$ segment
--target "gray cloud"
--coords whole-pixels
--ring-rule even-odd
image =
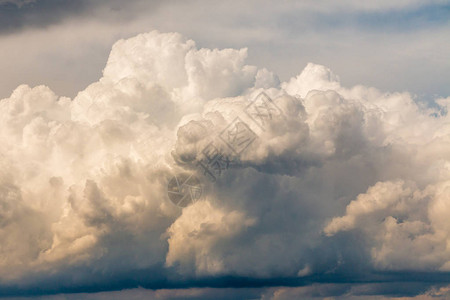
[[[56,25],[71,19],[80,18],[83,20],[97,18],[107,22],[123,22],[132,18],[136,17],[138,9],[142,8],[143,4],[141,0],[126,1],[126,2],[118,0],[111,1],[73,0],[34,0],[30,1],[0,1],[0,34],[12,34],[20,30],[45,28],[49,26]],[[161,4],[161,0],[145,1],[145,9],[154,11]]]
[[[86,11],[86,3],[83,1],[73,1],[43,0],[38,1],[4,1],[0,3],[0,20],[1,35],[6,33],[10,34],[15,31],[31,27],[35,28],[43,27],[62,21],[64,18],[79,14]]]

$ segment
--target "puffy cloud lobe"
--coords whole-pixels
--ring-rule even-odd
[[[302,72],[301,74],[294,78],[291,78],[289,82],[283,83],[282,87],[287,93],[295,95],[299,95],[304,98],[310,90],[320,90],[324,91],[329,90],[335,90],[340,87],[339,78],[329,69],[323,66],[312,64],[314,63],[309,63]]]
[[[0,173],[0,282],[13,283],[31,274],[47,275],[79,268],[90,274],[126,274],[134,270],[151,269],[162,277],[195,279],[199,276],[291,277],[296,278],[340,272],[357,257],[370,260],[371,267],[384,270],[409,270],[448,271],[448,219],[449,175],[447,98],[438,100],[439,109],[421,107],[406,93],[383,93],[373,88],[358,86],[351,88],[342,87],[337,76],[324,66],[308,64],[301,74],[284,83],[268,70],[246,65],[247,49],[197,49],[195,43],[175,33],[162,34],[155,31],[118,42],[114,45],[101,79],[80,92],[74,99],[59,98],[47,87],[20,86],[7,98],[0,101],[1,168]],[[258,136],[236,159],[236,163],[222,174],[215,184],[210,184],[195,165],[208,143],[221,143],[219,136],[237,116]],[[195,171],[204,184],[204,199],[182,210],[174,206],[166,196],[167,182],[173,172]],[[261,126],[244,111],[262,91],[270,96],[280,113]],[[347,238],[361,233],[364,241],[352,250],[343,246]]]
[[[233,237],[255,223],[255,220],[244,216],[241,212],[235,211],[228,212],[213,206],[210,202],[204,201],[199,201],[187,208],[183,213],[170,227],[167,232],[170,237],[168,241],[169,245],[169,251],[166,258],[166,264],[170,266],[176,262],[182,265],[183,268],[190,267],[189,273],[195,273],[200,275],[209,274],[220,274],[226,271],[223,259],[223,253],[220,253],[220,249],[211,249],[217,247],[221,244],[225,244],[231,241]],[[218,250],[219,253],[214,253],[214,250]]]
[[[447,203],[450,196],[449,182],[443,182],[436,185],[430,185],[422,191],[415,186],[409,186],[400,180],[396,182],[380,182],[373,186],[364,194],[360,194],[357,199],[351,202],[347,207],[345,216],[334,218],[325,228],[325,234],[333,235],[341,231],[355,230],[359,228],[365,232],[372,245],[371,254],[375,266],[381,269],[396,269],[400,270],[413,268],[417,270],[437,270],[447,271],[450,254],[447,248],[448,238],[448,222],[446,217],[449,212]]]

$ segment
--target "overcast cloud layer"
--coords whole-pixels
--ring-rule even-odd
[[[267,299],[361,295],[446,296],[450,277],[450,209],[449,98],[439,98],[432,108],[419,104],[406,92],[389,93],[361,85],[346,88],[328,67],[310,63],[299,74],[284,82],[267,69],[247,64],[247,49],[203,49],[179,34],[153,31],[115,42],[101,78],[82,91],[73,99],[58,96],[49,87],[21,85],[0,103],[0,159],[0,296],[12,296],[75,292],[95,292],[138,287],[164,289],[160,291],[130,290],[127,297],[194,298],[200,297],[217,299],[217,295]],[[222,132],[238,116],[258,137],[239,156],[237,161],[213,183],[193,165],[209,142],[217,143]],[[172,174],[185,171],[197,173],[204,187],[201,200],[183,209],[172,204],[167,196],[167,184]],[[264,126],[244,113],[246,107],[264,91],[280,111]],[[232,288],[217,291],[198,287]],[[261,288],[281,285],[293,288]],[[108,294],[94,294],[110,299]]]

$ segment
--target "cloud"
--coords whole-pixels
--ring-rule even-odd
[[[23,83],[33,86],[45,84],[59,95],[73,97],[91,83],[98,79],[112,44],[120,38],[129,38],[139,33],[156,29],[167,32],[179,32],[197,41],[199,46],[209,48],[249,48],[248,64],[272,70],[284,81],[297,74],[309,62],[324,64],[339,75],[344,85],[349,86],[360,84],[375,86],[385,91],[408,91],[427,101],[434,99],[436,95],[445,96],[449,93],[447,81],[449,67],[447,56],[449,46],[445,37],[449,35],[447,23],[448,17],[448,1],[397,1],[393,3],[383,1],[376,4],[362,4],[358,1],[328,1],[319,5],[313,1],[289,2],[273,5],[273,1],[222,2],[216,1],[203,2],[199,1],[67,1],[41,0],[18,8],[13,4],[3,5],[0,12],[0,69],[9,71],[0,83],[0,98],[7,97],[14,88]]]
[[[32,28],[44,28],[53,25],[64,23],[67,19],[93,17],[101,17],[110,21],[130,18],[130,15],[136,7],[142,6],[142,1],[138,0],[130,1],[125,5],[120,1],[101,1],[81,0],[77,1],[69,0],[1,0],[0,5],[1,26],[0,34],[11,34],[15,32]],[[153,0],[146,3],[146,8],[154,9],[158,7],[161,1]]]
[[[372,283],[368,284],[359,284],[355,285],[345,284],[318,284],[302,287],[286,287],[269,290],[262,293],[261,300],[271,299],[271,300],[294,299],[355,299],[378,299],[382,300],[395,299],[409,300],[416,299],[431,299],[442,298],[448,296],[448,286],[433,287],[428,289],[421,284],[414,286],[410,283]],[[404,293],[403,297],[398,294]]]
[[[189,266],[191,270],[183,271],[189,273],[193,272],[200,275],[207,274],[226,274],[226,265],[224,265],[222,257],[220,253],[216,257],[209,255],[217,249],[211,249],[219,243],[225,243],[232,242],[234,237],[248,227],[254,225],[255,220],[247,218],[239,211],[225,212],[213,207],[209,202],[199,201],[184,210],[182,215],[175,221],[167,231],[170,238],[168,239],[169,247],[166,259],[166,264],[171,267],[176,262],[180,264],[184,267]]]
[[[35,0],[1,0],[0,3],[0,5],[11,4],[13,4],[20,8],[21,7],[24,5],[35,2]]]
[[[425,190],[421,190],[414,186],[408,187],[404,182],[379,182],[368,190],[367,194],[360,194],[356,200],[351,202],[347,207],[345,216],[334,218],[324,231],[330,236],[340,231],[362,229],[371,240],[372,248],[371,254],[375,265],[382,269],[409,269],[438,270],[447,271],[449,254],[446,248],[448,227],[445,215],[449,214],[445,199],[448,199],[449,183],[444,181],[436,186],[429,185]]]
[[[100,79],[78,93],[74,99],[59,97],[48,87],[20,85],[10,96],[0,101],[0,162],[0,295],[30,294],[37,289],[42,293],[101,291],[136,287],[163,288],[208,286],[233,287],[251,287],[345,282],[364,278],[366,282],[412,281],[424,271],[432,280],[411,293],[416,295],[448,277],[448,195],[450,179],[448,165],[448,99],[438,99],[434,109],[415,102],[409,93],[387,93],[365,86],[344,87],[329,68],[311,63],[297,76],[281,83],[276,75],[266,69],[247,65],[247,49],[199,49],[194,42],[178,34],[153,31],[116,42]],[[174,205],[167,196],[167,183],[178,172],[194,173],[202,183],[203,199],[183,209]],[[215,183],[197,163],[205,160],[211,145],[230,161],[228,166],[214,173]],[[330,286],[327,295],[347,293],[347,287]],[[232,131],[237,128],[246,132],[237,144]],[[286,294],[292,291],[278,291],[276,297]],[[372,293],[384,293],[382,287]]]

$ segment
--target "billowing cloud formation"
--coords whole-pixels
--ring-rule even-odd
[[[39,285],[43,291],[90,290],[96,284],[101,289],[135,286],[168,287],[175,285],[215,285],[214,280],[223,276],[261,280],[265,284],[280,284],[284,280],[335,280],[344,274],[353,278],[361,272],[449,271],[450,214],[449,116],[450,99],[439,99],[435,109],[420,105],[407,93],[385,93],[364,86],[342,87],[337,76],[324,66],[308,64],[301,74],[282,84],[271,71],[246,65],[247,49],[197,49],[194,42],[174,33],[161,34],[155,31],[117,42],[113,48],[101,79],[80,92],[74,99],[60,98],[45,86],[19,86],[10,97],[0,101],[0,241],[0,280],[6,294]],[[196,164],[204,158],[206,148],[213,144],[221,151],[234,152],[226,145],[227,129],[236,125],[236,117],[253,140],[232,156],[233,161],[217,175],[214,184]],[[176,207],[167,196],[167,184],[172,175],[181,172],[194,172],[203,183],[203,199],[183,209]],[[265,95],[274,100],[257,103]]]

